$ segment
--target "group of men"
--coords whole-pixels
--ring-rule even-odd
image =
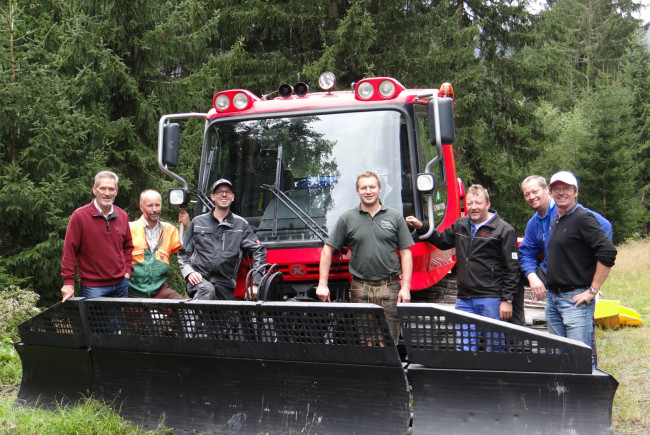
[[[213,210],[190,221],[186,210],[180,210],[179,220],[187,230],[182,247],[178,229],[170,223],[161,221],[162,197],[156,190],[146,190],[141,193],[139,206],[143,216],[130,223],[126,212],[113,204],[118,192],[118,176],[109,170],[96,174],[92,190],[94,197],[90,204],[80,207],[72,213],[65,236],[61,267],[64,284],[61,290],[63,302],[74,295],[75,271],[79,277],[81,294],[86,298],[105,297],[127,297],[169,299],[183,299],[181,294],[167,285],[170,255],[177,253],[183,276],[187,282],[187,294],[196,299],[234,299],[235,278],[244,250],[253,256],[254,268],[266,262],[266,251],[244,219],[232,213],[230,209],[234,196],[231,183],[226,179],[218,180],[214,185],[211,197],[215,204]],[[253,283],[257,285],[260,278],[256,276]]]
[[[491,208],[488,190],[477,184],[470,186],[466,195],[467,214],[442,231],[433,231],[413,216],[403,218],[401,213],[381,203],[381,181],[375,173],[368,171],[357,176],[356,191],[360,199],[359,206],[345,212],[336,223],[322,250],[316,298],[324,302],[330,301],[328,281],[333,254],[345,246],[351,250],[349,269],[351,274],[350,301],[374,303],[384,308],[393,339],[397,342],[400,332],[396,304],[409,302],[413,263],[410,248],[422,234],[429,234],[427,241],[442,249],[456,248],[458,291],[456,309],[519,324],[523,323],[523,277],[527,280],[534,298],[546,300],[546,316],[550,333],[579,340],[592,346],[594,299],[615,261],[616,250],[611,240],[611,224],[602,216],[577,203],[578,181],[568,170],[555,173],[548,185],[542,176],[530,176],[520,184],[525,200],[536,213],[529,221],[520,248],[514,229]],[[129,224],[126,213],[113,204],[117,192],[118,176],[111,171],[97,173],[92,191],[95,197],[91,203],[76,210],[70,219],[64,245],[62,265],[64,284],[61,290],[64,301],[74,295],[75,264],[79,275],[83,297],[121,297],[182,298],[165,284],[169,269],[169,256],[177,252],[188,295],[196,299],[234,299],[237,272],[245,250],[253,259],[253,269],[266,262],[266,251],[245,219],[230,211],[234,198],[233,185],[226,178],[215,181],[212,190],[213,210],[190,221],[186,211],[178,216],[188,230],[181,247],[177,228],[160,220],[161,196],[157,191],[147,190],[140,197],[141,218]],[[261,276],[254,276],[252,289],[255,295]]]
[[[539,176],[530,176],[522,182],[522,191],[527,202],[536,213],[528,222],[524,238],[520,247],[522,272],[527,279],[533,296],[540,300],[546,299],[545,314],[549,331],[554,334],[578,340],[593,347],[593,322],[595,307],[595,298],[614,264],[617,251],[612,242],[612,226],[603,216],[577,203],[578,182],[575,176],[566,170],[553,175],[548,187],[544,178]],[[543,255],[543,261],[539,263],[539,257]]]
[[[385,207],[380,201],[381,183],[377,174],[367,172],[358,176],[356,186],[360,201],[359,207],[343,213],[322,249],[317,297],[322,301],[329,301],[328,277],[333,253],[347,245],[351,250],[350,269],[352,276],[350,300],[374,303],[383,306],[395,342],[400,334],[396,306],[398,302],[409,302],[412,271],[412,259],[409,247],[413,244],[408,227],[416,230],[415,238],[430,232],[427,241],[442,249],[455,248],[458,290],[455,308],[463,311],[523,325],[523,278],[527,279],[534,296],[540,300],[547,299],[545,313],[550,333],[582,341],[592,347],[595,298],[615,261],[616,249],[611,240],[611,224],[602,216],[581,206],[577,201],[578,185],[576,177],[566,170],[553,175],[549,186],[541,175],[525,178],[521,186],[526,201],[536,213],[529,221],[522,244],[518,248],[515,230],[491,208],[488,191],[480,185],[470,185],[466,195],[467,214],[442,231],[429,232],[427,226],[411,215],[403,219],[398,211]]]

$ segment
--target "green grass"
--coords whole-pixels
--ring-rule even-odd
[[[45,409],[17,406],[15,402],[21,375],[20,360],[9,339],[5,339],[0,344],[0,386],[1,390],[0,403],[0,432],[4,434],[36,434],[40,435],[53,434],[139,434],[143,433],[132,423],[124,421],[109,405],[91,399],[75,406],[58,406],[55,412]],[[156,433],[165,433],[162,429]]]
[[[647,293],[650,288],[650,241],[626,244],[619,247],[616,263],[603,287],[604,299],[620,300],[621,305],[632,309],[641,315],[644,324],[639,327],[624,327],[618,330],[597,328],[596,332],[598,348],[599,368],[613,375],[619,383],[613,406],[613,430],[615,434],[650,434],[650,300]]]
[[[140,433],[135,425],[125,421],[108,406],[95,400],[87,400],[78,406],[70,406],[58,407],[56,412],[30,407],[16,407],[8,400],[3,400],[0,404],[0,417],[3,433],[10,434],[74,434],[135,434]]]
[[[620,383],[614,401],[612,416],[614,435],[650,433],[650,369],[650,299],[647,294],[650,287],[650,242],[636,242],[620,246],[616,264],[603,287],[605,299],[619,299],[621,304],[640,313],[645,324],[640,327],[625,327],[617,330],[597,328],[597,333],[599,368],[613,375]],[[0,432],[8,434],[153,434],[172,433],[166,428],[151,432],[142,432],[134,424],[124,421],[110,405],[90,399],[80,405],[60,407],[54,412],[46,410],[14,406],[21,375],[20,361],[14,349],[10,338],[4,337],[0,343]]]

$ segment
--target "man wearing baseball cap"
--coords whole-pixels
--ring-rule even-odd
[[[260,242],[246,220],[230,211],[230,207],[234,199],[233,184],[225,179],[219,179],[213,185],[211,198],[215,205],[211,212],[198,216],[192,220],[184,239],[183,245],[178,254],[178,259],[183,277],[187,280],[187,294],[194,299],[234,300],[237,272],[245,250],[253,259],[253,269],[266,263],[266,249]],[[261,275],[253,277],[253,292],[255,296]]]
[[[547,294],[546,317],[550,333],[578,340],[592,347],[593,320],[595,305],[595,297],[614,264],[617,250],[594,216],[577,203],[578,181],[572,173],[567,171],[560,171],[552,176],[549,186],[557,208],[557,216],[552,224],[551,233],[548,242],[548,258],[546,282]]]

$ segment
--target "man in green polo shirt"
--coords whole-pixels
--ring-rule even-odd
[[[319,282],[316,293],[318,298],[324,302],[330,301],[328,279],[333,253],[345,246],[350,247],[351,255],[349,267],[353,278],[350,290],[350,302],[365,302],[377,304],[383,307],[395,343],[397,343],[400,331],[397,310],[397,302],[410,302],[410,287],[412,272],[412,257],[409,247],[414,244],[407,225],[401,213],[394,209],[383,206],[379,198],[381,191],[381,182],[375,173],[368,171],[358,176],[356,186],[360,201],[359,207],[346,211],[341,217],[324,245],[321,255],[319,271]],[[403,278],[400,285],[400,270]]]

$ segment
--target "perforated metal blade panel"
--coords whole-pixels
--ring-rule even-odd
[[[49,309],[24,328],[21,356],[25,381],[19,396],[22,401],[33,404],[37,399],[60,399],[63,395],[73,400],[83,394],[114,401],[122,415],[147,428],[155,428],[161,421],[178,433],[353,433],[361,431],[377,434],[407,433],[410,420],[410,394],[404,371],[381,307],[367,304],[354,304],[155,301],[131,299],[75,300]],[[78,310],[81,328],[35,328],[34,324],[47,325],[72,307]],[[61,377],[60,366],[48,363],[48,358],[61,356],[61,351],[69,361],[72,375],[78,369],[88,372],[84,382],[71,382],[70,376]],[[47,346],[47,342],[69,342],[71,337],[86,350],[85,360],[77,349]]]
[[[413,304],[398,305],[406,349],[411,363],[417,363],[434,368],[442,368],[555,373],[592,373],[591,348],[583,343],[532,329],[460,311],[438,304]]]

